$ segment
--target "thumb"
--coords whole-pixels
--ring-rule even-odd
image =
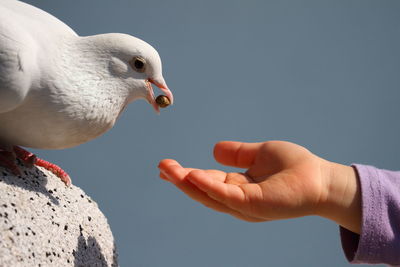
[[[232,141],[223,141],[216,144],[214,148],[214,156],[217,162],[224,165],[236,167],[241,168],[248,168],[252,165],[254,161],[258,151],[262,144],[263,143],[247,143]]]

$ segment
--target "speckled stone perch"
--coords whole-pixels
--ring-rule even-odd
[[[0,167],[0,266],[118,266],[116,252],[112,233],[105,217],[99,209],[96,203],[79,188],[75,186],[68,187],[57,177],[48,171],[37,167],[30,168],[21,167],[23,176],[15,176]]]

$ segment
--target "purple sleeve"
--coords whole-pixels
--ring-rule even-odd
[[[356,169],[360,181],[362,200],[362,222],[360,235],[354,233],[340,226],[341,241],[343,249],[348,260],[352,263],[382,263],[394,266],[400,266],[400,172],[390,171],[375,168],[375,167],[357,164],[352,166]]]

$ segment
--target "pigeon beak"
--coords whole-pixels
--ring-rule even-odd
[[[165,94],[169,99],[171,103],[172,106],[173,102],[173,95],[171,91],[168,88],[163,78],[159,78],[149,78],[146,80],[147,94],[147,98],[149,102],[153,107],[158,114],[159,112],[159,108],[156,102],[155,101],[155,97],[153,89],[151,84],[153,84],[157,86],[160,90],[164,92]]]
[[[150,78],[149,77],[149,82],[155,85],[162,90],[169,99],[171,103],[171,106],[173,103],[173,95],[171,91],[170,91],[163,78],[156,79]]]

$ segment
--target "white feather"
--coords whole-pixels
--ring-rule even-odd
[[[74,146],[88,141],[100,135],[112,127],[121,112],[127,104],[139,98],[145,98],[153,104],[153,99],[149,99],[149,87],[145,85],[148,78],[163,81],[160,57],[155,49],[144,41],[129,35],[112,33],[85,37],[80,37],[66,25],[46,12],[24,3],[14,0],[0,0],[0,145],[18,145],[28,147],[58,149]],[[146,71],[142,73],[136,72],[129,65],[129,61],[135,56],[143,57],[146,61]]]

